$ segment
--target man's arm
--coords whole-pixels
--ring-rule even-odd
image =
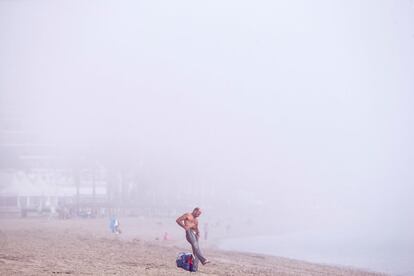
[[[186,230],[187,230],[187,228],[184,223],[184,221],[188,218],[188,214],[187,213],[183,215],[176,219],[177,224]]]

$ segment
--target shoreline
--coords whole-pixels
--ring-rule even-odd
[[[223,250],[234,250],[245,253],[262,254],[273,256],[282,256],[290,259],[303,261],[325,265],[350,268],[385,273],[395,275],[413,275],[414,271],[414,267],[411,262],[414,255],[412,249],[412,241],[399,236],[399,240],[382,237],[370,237],[363,240],[355,237],[351,238],[341,236],[342,240],[338,242],[339,238],[334,236],[325,237],[323,232],[320,236],[310,236],[308,232],[299,232],[286,235],[261,235],[231,238],[225,238],[218,241],[218,249]],[[390,244],[392,244],[395,251],[390,252]]]
[[[162,225],[155,220],[151,222],[144,221],[131,227],[135,232],[128,235],[116,235],[108,232],[106,219],[86,220],[81,219],[62,221],[52,219],[48,220],[26,219],[1,219],[0,246],[0,275],[52,275],[61,273],[72,275],[181,275],[186,272],[176,267],[175,260],[180,251],[189,252],[188,245],[181,235],[181,231],[172,232],[173,239],[165,241],[153,238],[152,234],[159,233],[159,229],[155,231],[154,224],[160,229]],[[263,254],[249,253],[217,249],[202,243],[201,247],[212,263],[205,266],[200,266],[197,274],[206,275],[293,275],[387,275],[384,273],[372,272],[359,269],[320,264]]]
[[[294,258],[293,257],[281,256],[273,254],[254,251],[242,250],[225,249],[225,248],[218,247],[217,250],[219,251],[233,253],[244,254],[248,256],[261,256],[268,257],[281,258],[292,261],[297,262],[312,264],[314,264],[322,266],[330,267],[347,270],[352,270],[359,271],[381,275],[390,275],[385,272],[377,271],[368,268],[358,267],[350,265],[346,265],[334,263],[316,262],[304,259]]]

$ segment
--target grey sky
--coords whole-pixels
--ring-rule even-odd
[[[414,2],[408,1],[34,1],[0,1],[0,96],[2,108],[13,109],[29,118],[32,128],[39,132],[40,139],[64,147],[75,144],[93,144],[98,150],[136,156],[147,166],[153,166],[165,183],[188,182],[231,187],[239,185],[259,198],[270,199],[275,193],[286,209],[313,210],[313,205],[320,214],[328,214],[332,207],[343,217],[363,214],[384,225],[386,220],[397,220],[400,226],[408,225],[406,214],[414,215],[414,207],[411,201],[414,154],[413,146],[414,54]]]

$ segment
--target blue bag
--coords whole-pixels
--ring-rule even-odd
[[[190,253],[188,253],[180,252],[176,260],[177,267],[183,268],[184,270],[192,272],[196,272],[198,268],[197,262],[195,262],[193,255]]]

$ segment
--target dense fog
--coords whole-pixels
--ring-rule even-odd
[[[413,175],[414,25],[414,1],[91,1],[0,1],[0,107],[2,123],[2,152],[0,158],[2,170],[15,173],[13,183],[3,171],[1,187],[39,177],[48,183],[74,181],[70,175],[30,176],[31,170],[14,157],[16,143],[31,144],[44,154],[55,156],[48,164],[57,169],[73,170],[87,168],[102,172],[102,186],[111,179],[127,179],[126,198],[131,202],[171,211],[171,215],[179,214],[197,206],[202,207],[204,218],[209,220],[228,219],[237,227],[251,227],[255,231],[268,234],[301,229],[315,229],[327,234],[346,228],[347,235],[367,237],[372,235],[391,240],[414,239]],[[25,142],[12,140],[13,131],[31,133]]]

